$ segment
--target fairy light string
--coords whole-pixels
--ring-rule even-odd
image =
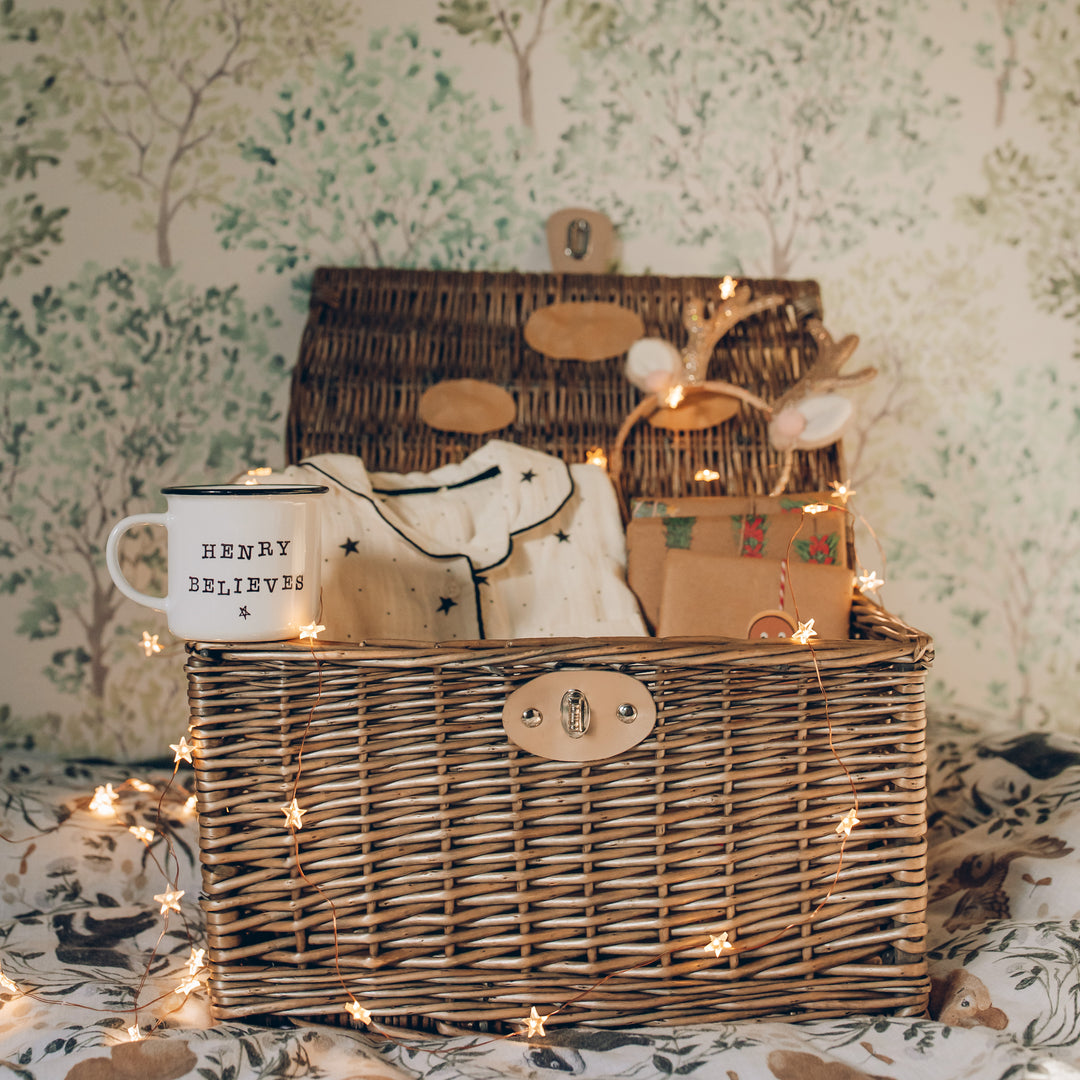
[[[140,998],[173,914],[184,917],[181,902],[185,894],[179,887],[180,863],[168,830],[159,830],[165,801],[182,763],[192,764],[195,749],[183,736],[169,747],[175,752],[173,774],[159,795],[155,828],[125,824],[116,811],[121,793],[110,783],[98,787],[88,805],[92,812],[116,818],[141,844],[168,884],[154,899],[164,923],[152,951],[130,1009],[101,1009],[70,1002],[76,1007],[101,1012],[134,1014],[135,1022],[126,1030],[130,1039],[142,1038],[162,1023],[160,1018],[145,1033],[138,1021],[139,1013],[177,993],[185,998],[201,986],[200,974],[206,970],[205,950],[194,946],[187,920],[183,919],[191,947],[186,978],[176,990],[140,1004]],[[668,953],[648,957],[607,974],[543,1015],[532,1005],[528,1016],[515,1021],[522,1030],[502,1037],[544,1037],[546,1024],[554,1017],[590,995],[614,977],[657,962],[664,955],[700,948],[718,960],[776,941],[797,926],[810,924],[831,898],[841,875],[845,846],[859,821],[859,800],[854,778],[837,751],[826,689],[813,639],[817,635],[812,617],[804,622],[799,616],[798,601],[789,582],[788,587],[798,625],[790,640],[807,648],[821,699],[830,752],[845,774],[854,802],[835,828],[839,841],[836,871],[826,892],[811,913],[792,921],[764,941],[755,938],[749,946],[735,943],[731,928],[681,942]],[[299,798],[305,748],[323,693],[323,661],[316,648],[316,637],[323,628],[313,624],[300,630],[299,639],[308,643],[317,671],[317,689],[300,742],[289,801],[279,807],[292,842],[292,854],[298,876],[329,905],[333,936],[335,973],[347,996],[344,1010],[355,1022],[372,1025],[372,1010],[353,995],[341,969],[338,909],[332,897],[306,874],[303,864],[300,837],[308,810],[300,804]],[[841,506],[804,506],[802,520],[789,542],[789,552],[806,519],[817,512],[838,511],[854,516],[847,503],[853,493],[847,485],[833,482],[834,498]],[[145,631],[135,644],[149,660],[163,654],[159,635]],[[863,594],[874,594],[884,583],[873,570],[867,572],[860,562],[857,581]],[[22,989],[0,970],[0,987],[44,1002],[49,999]],[[728,276],[720,285],[720,298],[726,305],[735,295],[736,282]],[[676,408],[685,393],[683,385],[672,386],[663,404]],[[592,448],[586,460],[605,468],[608,460],[602,448]],[[885,567],[884,553],[873,529],[860,515],[859,519],[881,552],[882,573]],[[256,485],[269,468],[249,470],[245,483]],[[702,469],[694,478],[707,483],[720,478],[714,470]],[[161,836],[167,848],[163,866],[153,846]],[[790,475],[792,454],[785,456],[783,484]],[[143,794],[147,792],[141,781],[129,780],[127,785]],[[726,319],[734,316],[730,304],[723,312]],[[773,297],[750,305],[768,306]],[[195,796],[191,796],[184,805],[191,809]],[[171,862],[176,867],[171,877],[167,869]]]
[[[853,777],[835,748],[833,727],[829,709],[828,695],[826,691],[817,654],[811,640],[818,633],[813,628],[813,617],[804,623],[800,615],[796,590],[792,587],[790,593],[798,629],[792,635],[791,640],[807,647],[813,664],[816,682],[820,692],[829,748],[834,758],[845,774],[852,792],[854,804],[851,814],[855,821],[859,803],[857,790]],[[845,509],[822,503],[812,503],[804,506],[798,526],[788,541],[786,559],[790,559],[793,547],[808,517],[814,517],[822,513],[837,512],[850,513]],[[851,831],[849,827],[843,835],[842,847]]]
[[[88,801],[87,810],[103,818],[113,817],[144,845],[147,856],[167,883],[165,889],[152,897],[164,922],[133,992],[133,1005],[105,1008],[64,1000],[66,1006],[97,1013],[134,1016],[134,1022],[124,1030],[129,1040],[137,1041],[153,1033],[180,1007],[190,994],[204,987],[207,972],[206,949],[195,946],[181,903],[186,891],[179,888],[180,863],[169,832],[160,828],[166,802],[182,762],[192,764],[194,747],[182,735],[178,742],[169,744],[174,753],[173,771],[167,783],[160,790],[155,810],[155,827],[127,824],[117,811],[124,790],[128,788],[142,794],[158,791],[157,786],[134,777],[116,786],[111,782],[98,786]],[[160,946],[169,928],[170,917],[175,914],[183,919],[191,951],[185,964],[186,975],[175,988],[147,1000],[141,1000],[146,984],[150,979]],[[299,807],[297,796],[304,746],[302,741],[298,757],[298,765],[290,803],[281,809],[287,810],[287,823],[293,825],[294,842],[305,812]],[[47,1004],[54,1003],[53,998],[17,984],[0,968],[0,987],[11,993]],[[337,915],[332,899],[303,873],[297,840],[294,849],[298,871],[307,883],[324,897],[332,909],[335,939],[335,963],[338,958]],[[180,997],[179,1005],[158,1015],[149,1026],[140,1025],[138,1016],[176,996]],[[353,998],[347,1009],[354,1019],[369,1023],[372,1015]],[[313,625],[301,629],[300,638],[313,640],[324,627]],[[159,836],[166,844],[166,857],[163,865],[152,848]],[[27,842],[34,837],[15,838],[1,833],[0,838],[12,844]],[[56,833],[67,822],[36,833],[37,837]],[[322,692],[320,664],[317,700],[309,718],[309,727]],[[194,809],[195,795],[185,797],[183,809]],[[338,974],[343,986],[347,986],[338,966]],[[171,875],[167,867],[170,862],[176,867]],[[146,649],[148,656],[160,649]],[[151,640],[144,631],[144,641]]]
[[[164,1000],[173,995],[180,995],[181,1000],[177,1008],[181,1007],[191,993],[203,985],[198,973],[206,966],[203,960],[206,951],[196,946],[180,903],[186,892],[179,888],[180,862],[168,832],[162,832],[166,845],[165,866],[161,864],[153,853],[150,840],[146,840],[145,834],[139,836],[168,884],[166,889],[153,897],[163,921],[158,937],[150,953],[135,994],[134,1010],[136,1022],[128,1031],[132,1040],[151,1033],[164,1023],[165,1017],[156,1017],[154,1022],[144,1033],[138,1024],[139,1000],[150,975],[159,948],[169,928],[170,916],[174,912],[182,918],[191,953],[187,962],[188,976],[170,993],[156,1000]],[[193,748],[182,735],[177,743],[169,744],[174,753],[173,770],[157,801],[155,825],[160,826],[166,797],[177,777],[181,763],[193,764]],[[166,868],[170,861],[175,865],[171,878]],[[185,807],[190,806],[190,798],[185,801]]]
[[[818,658],[810,639],[815,635],[812,618],[805,623],[799,620],[799,628],[805,635],[801,642],[796,633],[791,640],[807,645],[822,699],[830,752],[843,771],[852,792],[853,804],[834,829],[838,839],[837,864],[826,891],[811,911],[791,921],[764,939],[754,937],[741,948],[732,939],[734,932],[731,928],[706,934],[708,940],[701,948],[719,958],[765,947],[782,938],[792,930],[812,923],[833,897],[843,869],[846,846],[854,828],[860,823],[858,791],[851,773],[842,760],[835,745],[827,695]],[[316,693],[300,743],[290,802],[281,806],[293,843],[293,855],[299,876],[326,901],[329,908],[334,947],[335,974],[347,997],[342,1009],[356,1022],[363,1024],[395,1044],[414,1045],[411,1041],[375,1023],[371,1007],[357,1000],[342,972],[337,908],[332,898],[306,875],[302,863],[299,833],[302,829],[302,811],[297,801],[304,749],[322,694],[322,660],[316,648],[317,627],[301,636],[307,641],[318,673]],[[519,1030],[491,1038],[488,1042],[518,1037],[533,1038],[545,1035],[545,1026],[555,1017],[590,997],[612,979],[652,964],[666,955],[698,948],[691,939],[661,955],[648,955],[637,962],[611,971],[543,1014],[532,1004],[529,1016],[508,1022],[519,1024]],[[810,504],[804,508],[799,525],[789,542],[788,554],[807,517],[839,508],[825,504]],[[798,615],[797,601],[792,589],[792,601]]]
[[[832,898],[843,870],[845,848],[855,827],[860,824],[858,791],[853,777],[836,748],[827,692],[812,638],[816,636],[812,618],[802,621],[795,592],[789,585],[789,592],[799,627],[790,640],[807,647],[821,697],[830,753],[843,771],[854,800],[837,825],[837,865],[827,889],[814,908],[763,939],[742,931],[743,944],[735,941],[732,927],[683,941],[664,954],[646,956],[637,962],[611,971],[543,1014],[533,1005],[528,1016],[513,1021],[520,1029],[487,1040],[544,1037],[546,1023],[594,994],[610,980],[661,960],[665,955],[699,949],[719,959],[762,948],[778,940],[797,927],[811,924]],[[137,825],[124,825],[142,844],[168,884],[164,891],[153,896],[164,922],[150,954],[130,1007],[108,1009],[76,1003],[64,1003],[93,1012],[132,1015],[135,1022],[126,1030],[129,1039],[145,1038],[164,1023],[167,1012],[145,1028],[139,1024],[139,1015],[179,994],[182,1002],[192,993],[202,988],[208,972],[204,949],[195,945],[185,918],[184,922],[191,948],[185,977],[176,988],[146,1001],[140,1001],[172,914],[183,916],[181,902],[185,892],[178,887],[179,862],[169,833]],[[335,974],[346,995],[343,1011],[352,1019],[396,1044],[414,1045],[374,1021],[372,1004],[358,1001],[342,971],[338,909],[332,897],[305,873],[300,840],[307,811],[298,800],[305,748],[323,692],[323,661],[316,648],[316,638],[325,627],[313,624],[300,630],[299,639],[307,642],[317,671],[316,692],[299,745],[289,801],[280,807],[292,844],[293,861],[300,878],[325,901],[330,910]],[[811,504],[804,506],[799,526],[789,540],[788,555],[807,518],[823,512],[840,512],[855,517],[847,503],[852,493],[846,485],[834,484],[834,496],[841,505]],[[175,755],[173,772],[157,800],[157,823],[182,762],[192,764],[194,748],[183,735],[177,743],[169,744]],[[109,782],[96,789],[88,808],[103,816],[116,816],[120,792]],[[46,1003],[52,1000],[32,990],[22,989],[0,969],[0,988]],[[159,861],[152,847],[159,835],[166,843],[165,866]],[[121,785],[143,793],[155,787],[134,778]],[[860,577],[860,583],[879,588],[882,582],[873,571]],[[157,639],[144,632],[142,646],[150,657]],[[176,868],[171,876],[166,868],[171,859]],[[191,795],[184,804],[190,808],[195,798]]]
[[[62,1004],[66,1007],[99,1014],[129,1016],[135,1021],[124,1030],[129,1041],[138,1041],[164,1024],[168,1018],[181,1007],[189,994],[203,985],[202,973],[206,970],[205,950],[195,946],[191,932],[180,903],[185,894],[178,884],[180,864],[169,831],[161,827],[165,804],[177,775],[182,755],[177,751],[171,776],[161,789],[156,803],[154,828],[130,823],[131,818],[118,812],[125,791],[130,790],[142,795],[158,791],[158,786],[134,777],[114,786],[112,782],[98,786],[86,804],[87,811],[101,818],[112,818],[144,845],[146,859],[154,865],[166,883],[165,890],[154,896],[163,924],[132,993],[133,1003],[129,1006],[104,1007],[52,997],[37,990],[19,985],[0,969],[0,987],[15,995],[44,1004]],[[151,977],[160,946],[168,930],[170,916],[175,913],[182,917],[191,952],[185,964],[188,976],[178,986],[142,1001],[142,995]],[[61,823],[28,836],[17,838],[1,833],[0,838],[15,846],[77,826],[76,816],[72,815]],[[155,1016],[153,1023],[144,1028],[139,1022],[139,1016],[180,994],[179,1003]],[[159,837],[166,845],[166,856],[164,865],[153,849]],[[167,868],[171,859],[177,869],[171,877]],[[169,977],[164,973],[154,977],[161,979]]]
[[[330,908],[332,933],[334,949],[333,957],[336,976],[348,998],[344,1008],[354,1021],[369,1025],[372,1021],[372,1015],[368,1008],[360,1003],[351,990],[341,970],[339,926],[337,907],[332,897],[307,876],[302,863],[299,834],[303,827],[302,820],[305,811],[299,807],[297,796],[302,771],[304,750],[323,692],[323,662],[316,650],[316,638],[326,627],[315,622],[300,629],[299,640],[308,642],[311,655],[317,672],[316,694],[310,708],[298,750],[291,801],[280,808],[286,814],[286,826],[293,842],[293,856],[297,872],[301,879],[321,897]]]
[[[161,787],[133,776],[116,786],[110,781],[97,787],[87,802],[86,810],[102,818],[112,818],[145,846],[144,858],[154,865],[166,883],[165,890],[153,896],[163,923],[133,992],[133,1004],[127,1008],[116,1006],[105,1008],[66,1000],[62,1002],[67,1007],[103,1014],[133,1015],[135,1021],[125,1030],[129,1040],[137,1041],[158,1028],[180,1007],[191,993],[202,986],[206,967],[205,950],[196,946],[180,902],[186,894],[179,886],[180,862],[169,830],[162,827],[166,804],[182,762],[192,763],[192,747],[182,735],[178,742],[169,745],[174,752],[173,769],[168,781]],[[173,913],[181,916],[191,952],[186,963],[187,977],[176,987],[144,1002],[141,995],[151,977],[161,944],[168,932],[170,917]],[[153,827],[132,823],[131,817],[118,812],[123,793],[129,789],[143,795],[160,791],[155,806]],[[12,993],[46,1004],[54,1003],[54,999],[35,990],[21,987],[0,969],[0,986]],[[71,828],[77,820],[73,815],[56,825],[19,839],[0,833],[0,839],[15,845]],[[139,1022],[139,1014],[180,995],[180,1004],[156,1017],[153,1024],[144,1029]],[[144,631],[140,645],[148,658],[162,652],[157,636]],[[166,848],[164,863],[157,856],[153,846],[160,837]],[[195,796],[184,793],[183,810],[193,810]],[[171,862],[174,868],[171,875],[168,868]]]
[[[839,503],[839,508],[845,512],[853,524],[858,523],[870,537],[876,548],[881,567],[882,575],[886,573],[887,558],[883,547],[874,529],[862,514],[856,514],[847,504],[857,492],[850,487],[850,481],[832,481],[829,486],[832,490],[831,497]],[[860,572],[857,577],[858,588],[864,595],[876,593],[885,583],[883,578],[878,576],[877,571],[872,569],[868,572],[856,553],[857,568]]]
[[[858,799],[854,781],[835,748],[827,697],[816,653],[811,643],[813,619],[799,625],[807,630],[806,641],[823,701],[830,751],[843,769],[853,792],[854,804],[835,829],[839,842],[837,866],[828,889],[811,912],[791,921],[764,940],[755,937],[742,947],[733,941],[734,932],[731,928],[702,935],[695,946],[694,939],[684,940],[665,954],[648,956],[607,973],[561,1003],[542,1013],[533,1005],[528,1016],[512,1022],[520,1028],[485,1041],[543,1037],[551,1020],[594,994],[610,980],[656,962],[666,955],[700,948],[717,959],[735,956],[747,949],[760,949],[780,939],[793,929],[811,923],[832,898],[842,870],[845,846],[858,819]],[[347,997],[342,1009],[349,1017],[393,1043],[410,1046],[414,1043],[375,1023],[371,1005],[360,1002],[350,988],[341,967],[341,946],[338,910],[333,898],[305,873],[300,840],[305,810],[300,804],[299,795],[306,745],[323,692],[323,661],[316,648],[316,637],[323,627],[314,625],[302,629],[299,640],[307,641],[317,673],[316,691],[299,744],[289,801],[280,807],[285,817],[284,826],[291,836],[293,861],[299,877],[325,901],[330,910],[335,974]],[[170,881],[167,889],[153,897],[165,922],[135,994],[135,1003],[127,1009],[103,1009],[82,1005],[78,1006],[92,1011],[133,1014],[136,1022],[127,1030],[131,1039],[149,1036],[164,1020],[160,1017],[145,1030],[138,1023],[139,1014],[177,993],[185,998],[204,984],[198,975],[205,969],[205,951],[192,944],[187,976],[176,989],[144,1002],[139,1001],[172,913],[182,914],[178,876],[169,874],[149,849],[156,834],[144,827],[129,827],[129,831],[144,843],[163,877]],[[158,818],[181,762],[191,762],[194,748],[184,737],[169,746],[175,754],[173,774],[158,800]],[[96,790],[97,812],[114,815],[118,792],[109,783]],[[167,858],[177,861],[170,837],[166,834]],[[804,510],[803,518],[824,510],[812,504]],[[49,1000],[30,991],[19,991],[38,1000]],[[798,616],[797,599],[791,589],[791,598]],[[789,544],[802,528],[802,522]]]

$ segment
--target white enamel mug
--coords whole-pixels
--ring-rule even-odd
[[[168,505],[165,514],[145,513],[126,517],[113,526],[106,545],[107,568],[117,588],[132,601],[166,614],[170,632],[183,639],[211,642],[278,641],[297,637],[301,628],[315,622],[319,613],[321,552],[318,496],[329,491],[326,486],[273,484],[227,484],[208,486],[174,486],[161,489]],[[164,526],[168,533],[167,595],[159,598],[136,590],[124,576],[117,553],[122,535],[132,528],[148,525]]]

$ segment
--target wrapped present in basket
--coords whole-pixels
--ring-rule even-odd
[[[854,573],[846,567],[815,563],[711,555],[679,549],[668,552],[664,562],[658,632],[661,637],[701,636],[763,638],[789,635],[812,618],[815,635],[824,638],[848,638]]]
[[[709,587],[723,590],[736,586],[745,594],[752,578],[760,584],[755,610],[786,607],[779,563],[812,563],[834,567],[849,566],[848,518],[842,507],[830,503],[828,494],[815,493],[768,498],[724,497],[634,501],[626,532],[628,553],[628,582],[637,596],[650,627],[659,633],[674,632],[661,630],[660,612],[670,552],[679,551],[724,558],[766,559],[775,564],[770,577],[759,568],[724,562],[711,564],[722,577]],[[749,623],[740,617],[745,605],[739,602],[739,617],[725,620],[723,636],[744,636]],[[802,512],[805,505],[831,505],[831,511],[807,516]],[[850,600],[851,580],[840,586],[843,599]],[[834,636],[848,637],[846,619]],[[718,634],[714,629],[693,631]],[[722,610],[722,598],[713,595]]]

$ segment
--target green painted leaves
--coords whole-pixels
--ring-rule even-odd
[[[512,133],[499,131],[499,110],[459,87],[457,75],[436,52],[422,48],[417,33],[405,29],[395,34],[375,33],[361,61],[352,51],[336,62],[319,65],[312,83],[288,85],[279,92],[276,109],[241,144],[247,175],[217,221],[225,247],[246,247],[262,254],[264,267],[291,275],[306,308],[309,267],[315,262],[356,265],[446,268],[495,268],[511,260],[510,235],[540,227],[537,211],[517,188],[521,165]]]
[[[103,545],[115,520],[147,505],[159,486],[171,482],[229,476],[263,459],[280,438],[280,394],[285,382],[284,361],[271,353],[265,333],[277,321],[266,311],[251,310],[235,288],[195,287],[158,268],[133,265],[104,269],[89,264],[77,280],[39,291],[26,315],[0,300],[0,439],[6,452],[0,459],[0,538],[7,590],[24,598],[15,630],[30,639],[57,638],[69,647],[56,649],[45,673],[64,692],[80,694],[100,724],[115,665],[126,670],[128,698],[139,684],[133,638],[118,623],[125,605],[104,572]],[[161,573],[160,537],[146,535],[124,554],[131,579],[150,589]]]

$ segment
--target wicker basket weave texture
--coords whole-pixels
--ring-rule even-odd
[[[227,646],[194,645],[188,663],[213,1011],[221,1019],[277,1014],[340,1017],[351,994],[385,1024],[505,1026],[538,1009],[550,1022],[609,1026],[861,1013],[921,1014],[926,1007],[925,674],[933,655],[929,638],[857,595],[850,641],[823,641],[812,650],[787,642],[637,639]],[[649,313],[672,310],[646,328],[681,325],[678,300],[701,293],[697,279],[568,280],[526,276],[320,270],[293,388],[289,438],[293,456],[335,449],[365,454],[370,468],[428,469],[471,452],[472,438],[425,432],[411,415],[423,386],[456,372],[437,355],[440,321],[479,311],[520,350],[520,324],[535,305],[568,296],[652,298]],[[657,706],[656,726],[644,742],[617,758],[584,764],[545,760],[508,743],[501,712],[508,695],[542,673],[617,670],[643,683]],[[593,436],[604,446],[634,403],[615,362],[571,366],[572,376],[558,376],[541,357],[525,355],[549,404],[505,437],[543,447],[554,431],[571,460]],[[627,444],[632,482],[666,483],[660,464],[721,447],[728,491],[763,490],[776,463],[767,451],[712,432],[673,452],[670,435],[641,428],[641,441]],[[747,331],[746,364],[787,361],[789,383],[803,361],[797,309],[816,310],[816,286],[770,282],[793,298],[766,347],[756,324]],[[800,467],[809,488],[839,475],[837,455],[816,451]],[[498,349],[459,373],[524,380]],[[286,831],[281,808],[294,796],[306,812],[301,831]],[[855,790],[860,824],[845,841],[836,826],[852,804]],[[702,947],[723,929],[737,947],[717,958]],[[376,342],[391,323],[420,350]],[[758,380],[755,388],[787,385],[778,371]],[[433,329],[415,336],[420,308]],[[397,423],[401,447],[382,444]],[[655,457],[643,471],[637,454]]]
[[[569,462],[583,462],[590,447],[611,448],[620,426],[642,396],[622,375],[623,355],[596,362],[555,361],[528,347],[523,329],[531,313],[551,303],[593,300],[618,303],[640,314],[647,336],[660,336],[680,347],[686,340],[682,311],[687,299],[712,297],[708,311],[720,301],[715,279],[646,277],[500,274],[321,268],[315,275],[311,306],[293,382],[287,430],[289,460],[332,451],[359,454],[371,471],[426,471],[463,459],[491,436],[438,432],[418,418],[422,393],[442,379],[484,379],[509,390],[518,405],[516,421],[494,436],[547,451]],[[625,449],[624,495],[650,497],[768,492],[780,471],[780,458],[770,447],[762,414],[746,408],[725,425],[678,436],[642,423],[632,432]],[[753,281],[754,294],[776,293],[785,297],[786,304],[735,325],[723,338],[708,373],[771,401],[779,397],[816,357],[816,345],[804,326],[807,317],[820,314],[820,294],[815,282]],[[798,455],[790,490],[825,490],[829,481],[843,479],[838,446]],[[702,467],[718,472],[719,479],[708,484],[693,478]]]

